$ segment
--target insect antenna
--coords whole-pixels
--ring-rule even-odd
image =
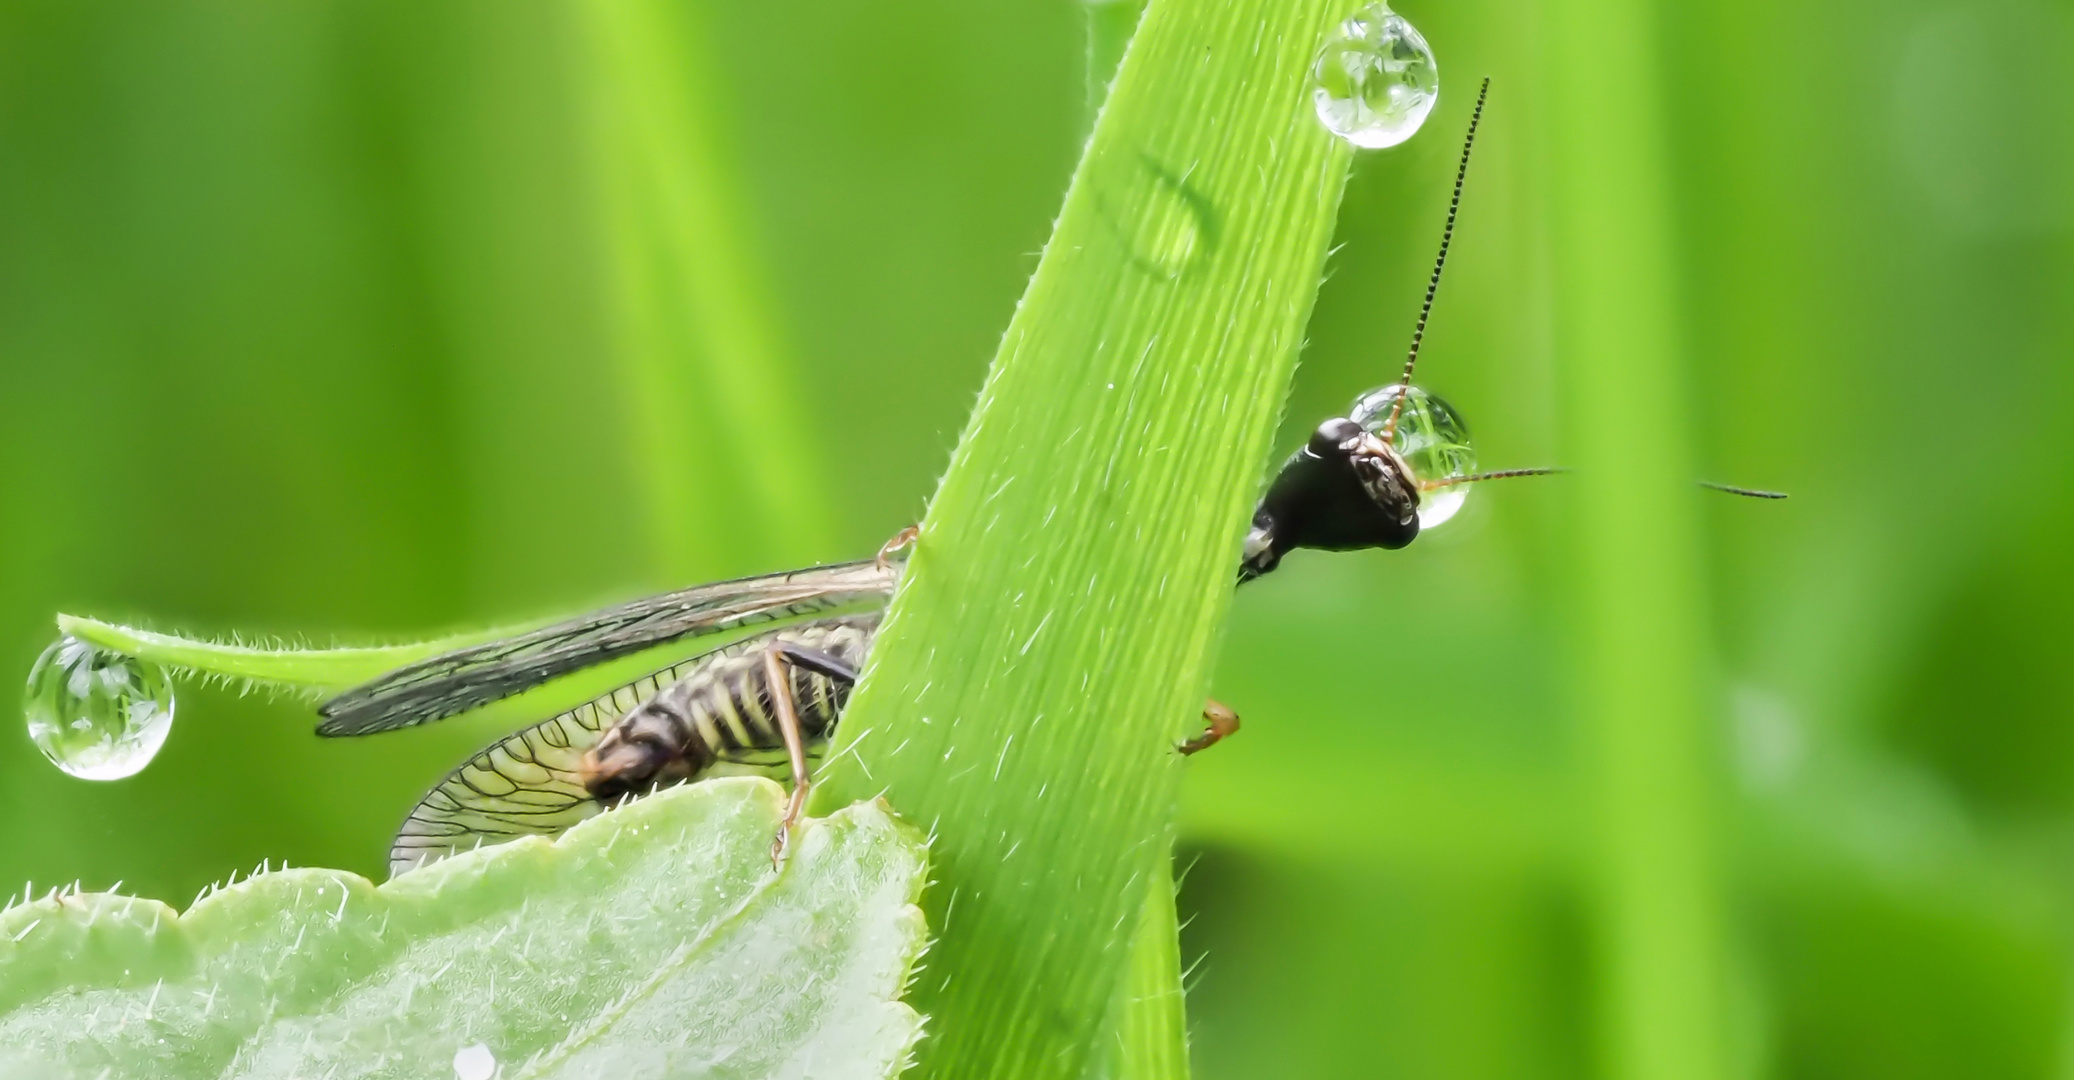
[[[1563,467],[1535,467],[1501,470],[1481,473],[1435,481],[1421,482],[1419,486],[1422,491],[1431,491],[1464,484],[1519,477],[1553,475],[1570,471]]]
[[[1471,483],[1510,478],[1561,474],[1571,470],[1564,467],[1534,467],[1493,471],[1434,481],[1423,481],[1418,485],[1422,491],[1431,491]],[[1789,497],[1788,493],[1742,487],[1707,481],[1695,481],[1703,488],[1737,496],[1768,500],[1783,500]]]
[[[1476,132],[1488,93],[1490,78],[1484,77],[1469,125],[1459,164],[1439,250],[1416,324],[1399,385],[1407,391],[1410,386],[1426,326],[1433,307],[1456,223]],[[1394,445],[1394,435],[1406,392],[1399,391],[1381,437],[1384,443]]]
[[[1782,500],[1789,497],[1787,493],[1741,487],[1706,481],[1698,481],[1699,485],[1704,488],[1732,495],[1759,499]]]

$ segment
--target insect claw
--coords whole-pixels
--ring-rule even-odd
[[[1214,699],[1208,699],[1205,704],[1203,714],[1207,727],[1201,734],[1177,744],[1176,751],[1186,756],[1202,751],[1237,732],[1240,726],[1240,719],[1237,713],[1228,706]]]
[[[879,551],[875,559],[876,566],[882,571],[889,569],[892,556],[913,546],[918,539],[920,527],[917,523],[902,529],[886,542]]]

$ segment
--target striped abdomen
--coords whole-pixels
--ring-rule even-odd
[[[582,758],[582,783],[600,801],[700,777],[719,764],[767,769],[786,761],[765,656],[773,637],[828,655],[854,669],[862,665],[878,625],[876,614],[815,622],[748,639],[706,656],[693,670],[625,713]],[[850,684],[801,668],[784,664],[804,741],[816,751],[832,733],[851,689]]]

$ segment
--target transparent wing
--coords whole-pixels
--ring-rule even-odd
[[[529,835],[555,835],[602,810],[580,781],[579,765],[584,754],[623,714],[693,669],[705,657],[698,657],[645,677],[552,718],[503,737],[454,770],[423,798],[402,824],[391,846],[391,876],[460,852]]]
[[[575,671],[668,642],[732,630],[744,626],[882,605],[899,579],[900,565],[861,561],[709,584],[635,601],[507,639],[453,651],[399,669],[333,697],[320,707],[320,735],[346,736],[370,734],[435,721],[506,698]]]
[[[497,740],[453,771],[422,798],[397,831],[389,855],[391,877],[454,854],[531,835],[554,836],[605,809],[583,786],[580,767],[583,756],[625,713],[715,660],[745,647],[739,642],[682,660],[560,714]],[[728,747],[694,779],[731,775],[759,775],[782,780],[789,772],[789,758],[784,748]],[[826,749],[826,740],[812,740],[806,745],[808,762],[818,762]]]

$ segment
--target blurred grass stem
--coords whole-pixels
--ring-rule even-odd
[[[1546,21],[1549,64],[1558,350],[1567,384],[1566,437],[1578,484],[1568,536],[1575,573],[1571,639],[1578,653],[1574,687],[1585,741],[1586,778],[1599,837],[1595,868],[1602,1062],[1616,1080],[1727,1080],[1714,746],[1703,669],[1707,625],[1678,313],[1667,136],[1653,6],[1633,0],[1553,11]]]
[[[617,355],[632,423],[632,461],[645,499],[654,571],[671,580],[688,580],[720,563],[742,567],[795,565],[823,554],[817,541],[828,533],[812,427],[799,422],[798,394],[777,326],[775,305],[744,223],[754,219],[737,181],[736,153],[722,129],[711,47],[697,7],[654,0],[583,0],[576,6],[593,52],[595,152],[621,324]],[[711,518],[716,506],[733,507],[723,527]]]

